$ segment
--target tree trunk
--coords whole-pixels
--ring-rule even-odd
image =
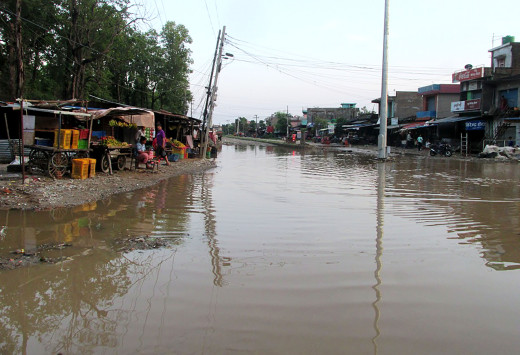
[[[16,5],[16,44],[17,50],[18,72],[18,76],[17,89],[16,96],[21,98],[23,96],[24,78],[23,53],[22,42],[22,34],[21,11],[21,0],[17,0]]]
[[[9,76],[9,92],[11,100],[15,100],[17,96],[17,74],[18,70],[17,67],[17,62],[15,32],[15,26],[14,22],[9,25],[11,30],[10,32],[12,35],[8,42],[8,54]]]

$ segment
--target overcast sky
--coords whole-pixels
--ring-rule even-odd
[[[377,108],[370,100],[380,97],[384,9],[384,0],[322,0],[318,1],[298,0],[134,0],[146,7],[151,26],[159,30],[167,20],[186,26],[192,38],[193,73],[191,77],[191,88],[194,94],[193,117],[200,118],[204,100],[204,88],[208,83],[218,32],[225,25],[227,37],[223,51],[234,54],[234,60],[227,60],[219,76],[217,105],[213,117],[214,123],[228,123],[239,117],[264,119],[277,111],[288,111],[294,115],[302,115],[302,109],[310,107],[339,107],[341,103],[357,103],[357,107]],[[463,69],[466,64],[491,66],[488,50],[501,44],[501,36],[512,35],[520,39],[518,16],[520,12],[520,0],[480,1],[444,0],[430,1],[391,0],[389,28],[389,94],[393,95],[397,91],[416,91],[420,87],[438,83],[450,83],[452,72]]]

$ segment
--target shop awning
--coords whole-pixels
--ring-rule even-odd
[[[146,127],[153,128],[155,123],[155,118],[154,113],[148,110],[134,107],[116,107],[103,110],[97,110],[93,112],[94,119],[97,119],[105,117],[117,118],[122,120],[128,123],[133,123],[138,126],[142,126]]]
[[[148,112],[144,114],[125,116],[120,117],[126,122],[136,124],[138,127],[141,126],[148,128],[153,128],[155,123],[155,120],[154,115],[152,112]]]
[[[481,118],[480,114],[479,116],[454,116],[440,119],[432,121],[431,122],[432,125],[436,125],[443,124],[459,122],[471,120]]]
[[[404,125],[400,130],[402,131],[407,130],[411,130],[415,129],[431,127],[430,121],[425,122],[423,121],[419,122],[415,122],[408,124]]]

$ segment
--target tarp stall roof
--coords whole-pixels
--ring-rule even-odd
[[[150,113],[153,117],[153,113],[148,110],[140,108],[132,107],[116,107],[103,110],[96,110],[92,112],[93,118],[98,119],[109,116],[110,117],[119,117],[133,115],[141,115]]]
[[[49,113],[56,115],[66,115],[75,116],[76,119],[81,120],[86,120],[90,119],[92,115],[89,113],[73,112],[71,111],[53,110],[36,108],[31,106],[25,107],[24,105],[24,110]],[[19,107],[16,109],[20,109]]]
[[[160,111],[155,111],[153,112],[157,115],[161,115],[170,120],[175,120],[191,122],[200,123],[203,121],[192,117],[189,117],[185,115],[174,114],[170,112],[163,110],[158,110]]]
[[[147,128],[153,128],[155,125],[155,118],[153,113],[151,112],[141,114],[133,115],[118,116],[120,115],[114,116],[118,118],[119,118],[128,123],[132,123],[137,125],[139,128],[139,126],[143,126]]]

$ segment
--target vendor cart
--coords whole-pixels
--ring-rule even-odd
[[[116,146],[109,146],[101,144],[91,144],[92,152],[92,156],[97,159],[99,163],[98,167],[102,172],[106,173],[111,172],[111,168],[112,166],[120,170],[124,170],[127,161],[127,157],[131,157],[132,151],[132,146],[130,145],[114,147]]]
[[[59,149],[54,147],[35,145],[25,145],[30,149],[28,165],[29,172],[34,172],[38,171],[53,178],[60,178],[69,173],[70,173],[72,166],[72,159],[81,158],[89,158],[89,149]]]

